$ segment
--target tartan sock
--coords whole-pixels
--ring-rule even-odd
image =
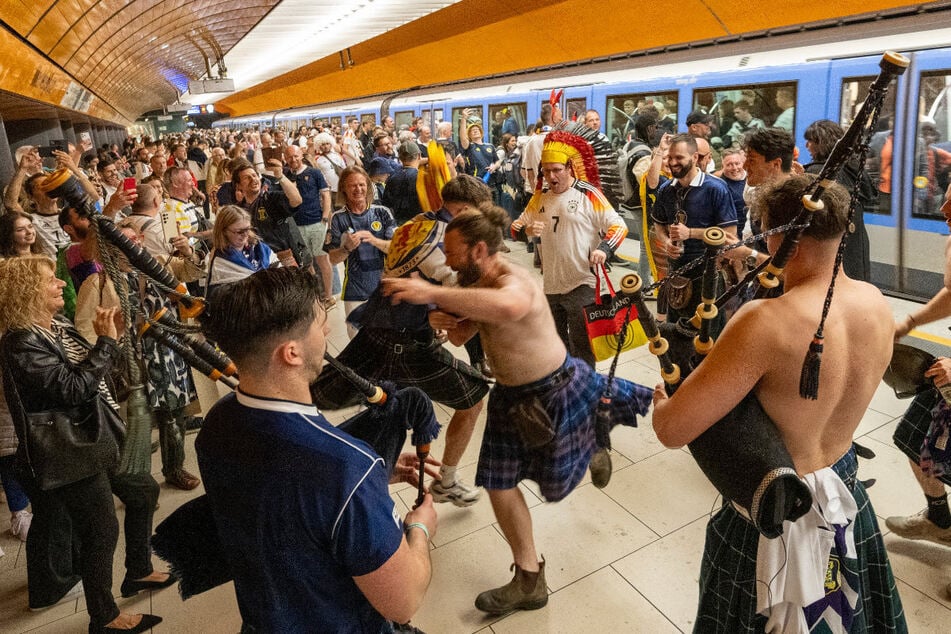
[[[942,529],[946,529],[951,528],[951,512],[949,512],[947,494],[937,497],[925,496],[928,503],[928,511],[927,515],[928,519]]]

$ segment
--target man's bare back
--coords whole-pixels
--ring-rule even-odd
[[[779,298],[763,302],[764,318],[770,322],[775,336],[763,341],[757,353],[767,355],[767,368],[754,390],[766,412],[778,426],[798,471],[802,475],[833,464],[850,448],[853,436],[891,358],[893,331],[890,308],[881,293],[873,286],[843,276],[838,279],[830,312],[825,324],[818,400],[803,399],[799,394],[800,369],[810,342],[799,335],[792,337],[787,333],[813,332],[818,322],[827,288],[825,281],[798,286]]]

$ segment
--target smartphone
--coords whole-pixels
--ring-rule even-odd
[[[135,194],[137,187],[137,183],[135,177],[126,177],[123,181],[123,189],[128,193]]]
[[[180,227],[177,220],[175,212],[167,209],[163,208],[159,214],[164,236],[168,243],[172,237],[181,235],[180,231]]]
[[[48,146],[39,146],[37,149],[41,158],[54,158],[53,150],[59,150],[65,152],[69,151],[67,141],[63,140],[51,140],[50,145]]]
[[[269,160],[276,160],[283,163],[283,152],[281,148],[273,147],[266,147],[262,149],[262,157],[266,167]]]

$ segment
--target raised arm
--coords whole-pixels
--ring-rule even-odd
[[[23,155],[17,167],[12,180],[8,186],[4,195],[3,202],[5,207],[8,211],[25,212],[19,203],[19,199],[28,171],[36,171],[42,168],[42,160],[39,156],[38,152],[35,150],[28,152]]]
[[[458,133],[460,144],[460,148],[462,151],[466,151],[470,144],[466,127],[466,125],[468,118],[472,111],[468,108],[463,110],[459,120]]]
[[[527,285],[532,282],[507,272],[498,279],[498,285],[491,288],[454,287],[436,286],[417,277],[405,278],[383,278],[384,295],[389,296],[394,303],[405,302],[413,304],[435,304],[443,311],[478,322],[487,323],[509,323],[519,320],[527,314],[531,308],[531,296],[535,290]]]

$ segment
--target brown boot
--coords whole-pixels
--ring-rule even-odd
[[[475,602],[475,607],[480,610],[492,614],[503,614],[517,609],[532,610],[544,607],[548,601],[547,589],[544,572],[545,568],[545,562],[543,557],[538,572],[526,572],[513,563],[510,570],[515,570],[515,574],[511,582],[504,586],[480,593]]]

